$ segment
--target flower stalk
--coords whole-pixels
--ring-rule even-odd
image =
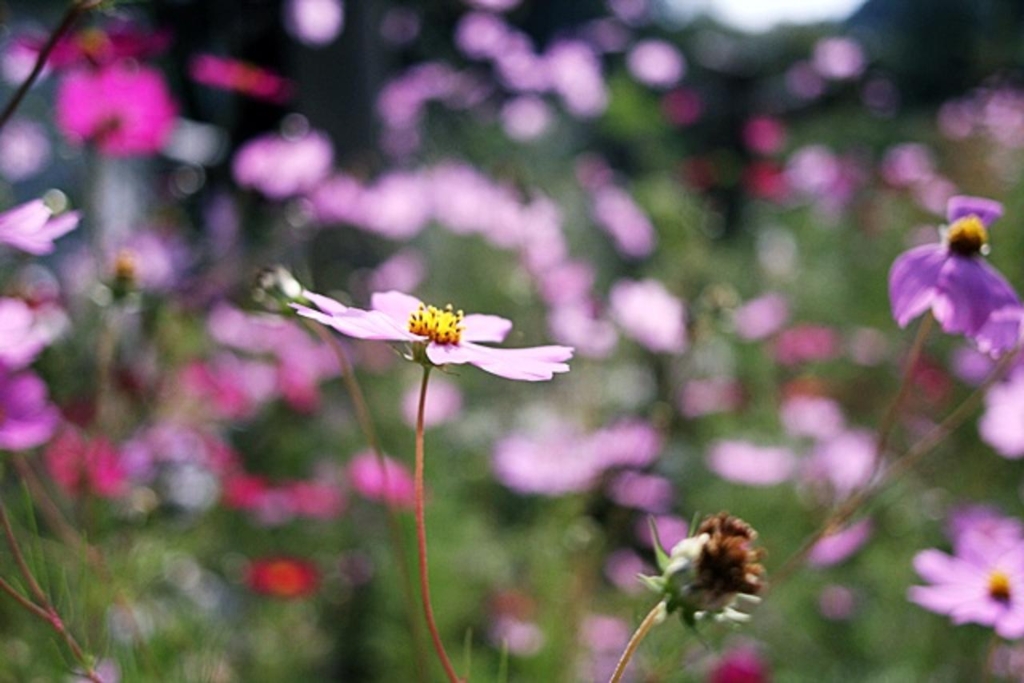
[[[667,615],[667,608],[665,600],[656,604],[648,613],[632,635],[623,652],[610,678],[608,683],[619,683],[640,644],[654,627],[664,621]]]

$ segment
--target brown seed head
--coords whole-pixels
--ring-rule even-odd
[[[764,554],[763,549],[750,547],[758,533],[744,521],[725,512],[704,518],[695,534],[709,534],[697,563],[697,574],[696,589],[705,596],[703,601],[709,609],[724,607],[739,593],[757,595],[763,585],[764,567],[759,563]]]

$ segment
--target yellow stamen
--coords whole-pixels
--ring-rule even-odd
[[[1009,602],[1011,597],[1010,577],[1004,572],[1000,570],[993,570],[989,577],[989,585],[988,589],[990,597],[1001,602]]]
[[[459,343],[464,328],[462,322],[464,314],[462,310],[455,311],[450,303],[443,310],[421,303],[418,309],[410,315],[408,326],[409,331],[414,334],[425,336],[435,343],[448,345]]]
[[[967,256],[982,253],[988,241],[988,234],[986,228],[978,216],[972,214],[957,220],[950,225],[947,235],[947,240],[949,248],[956,253]]]

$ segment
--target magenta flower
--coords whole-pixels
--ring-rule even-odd
[[[982,548],[979,544],[972,544],[972,552],[954,556],[932,549],[919,552],[914,559],[915,570],[932,585],[911,587],[907,595],[911,601],[931,611],[949,616],[955,624],[972,623],[993,627],[999,636],[1009,639],[1024,637],[1024,543],[1018,543],[1008,548],[1001,544],[991,544]]]
[[[40,198],[20,205],[0,214],[0,242],[34,255],[50,254],[54,249],[53,241],[77,227],[80,216],[78,212],[70,212],[55,216],[53,212]]]
[[[9,374],[5,369],[0,374],[0,449],[12,451],[26,450],[41,445],[51,438],[59,422],[59,412],[47,399],[47,389],[42,380],[32,373]]]
[[[69,495],[91,494],[107,498],[116,498],[127,492],[127,476],[120,462],[120,455],[112,443],[103,436],[90,438],[74,429],[67,429],[49,445],[44,454],[43,461],[48,472],[55,482]]]
[[[918,246],[900,255],[892,265],[889,278],[889,291],[894,319],[903,328],[914,318],[930,310],[945,332],[962,334],[972,339],[982,351],[996,354],[1016,346],[1020,333],[1021,304],[1011,286],[979,256],[987,252],[988,228],[1002,213],[1002,205],[992,200],[965,196],[954,196],[947,203],[947,217],[949,224],[942,243]]]
[[[512,328],[510,320],[491,315],[473,314],[466,315],[450,306],[442,309],[426,305],[414,297],[397,291],[373,294],[371,311],[345,306],[330,298],[309,292],[304,294],[317,308],[292,304],[299,314],[325,324],[348,336],[361,339],[412,343],[416,358],[438,366],[453,364],[472,364],[492,374],[510,379],[528,381],[551,380],[554,374],[568,371],[567,361],[573,354],[573,348],[561,346],[547,346],[507,349],[484,346],[477,342],[501,342]]]
[[[365,498],[376,501],[384,501],[399,507],[413,508],[414,502],[414,480],[405,465],[387,456],[383,457],[384,467],[372,451],[364,451],[352,457],[347,469],[348,480],[354,490]]]
[[[162,75],[157,69],[141,66],[133,67],[118,63],[95,70],[82,69],[70,72],[59,84],[56,98],[56,121],[62,132],[74,142],[93,142],[101,153],[112,156],[131,156],[151,154],[160,150],[172,131],[177,109]]]
[[[189,74],[193,80],[209,87],[238,92],[251,97],[282,105],[290,100],[294,91],[294,84],[289,80],[269,70],[248,62],[207,54],[198,54],[193,57],[189,65]]]

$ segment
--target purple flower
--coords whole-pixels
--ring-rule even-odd
[[[466,315],[448,306],[442,309],[426,305],[414,297],[397,291],[373,294],[371,310],[347,307],[330,298],[309,292],[305,294],[316,308],[293,304],[299,314],[327,325],[346,335],[360,339],[408,342],[421,351],[425,360],[434,365],[462,364],[469,363],[493,374],[510,379],[528,381],[550,380],[557,373],[568,372],[567,362],[573,354],[573,348],[561,346],[546,346],[512,349],[483,346],[477,342],[501,342],[512,328],[512,321],[492,315],[472,314]]]
[[[686,316],[683,303],[673,295],[658,281],[649,279],[641,281],[621,280],[614,284],[609,295],[611,315],[627,334],[652,352],[681,353],[687,348],[686,329]]]
[[[1008,283],[979,256],[987,251],[987,227],[1002,214],[1002,204],[991,200],[965,196],[953,196],[947,204],[948,225],[942,243],[915,247],[899,256],[893,264],[889,275],[889,291],[894,319],[903,328],[914,318],[930,310],[945,332],[963,334],[972,339],[982,351],[996,354],[1016,346],[1020,333],[1021,304],[1016,294]]]
[[[911,601],[931,611],[949,616],[954,624],[973,623],[993,627],[999,636],[1009,639],[1024,637],[1024,543],[1018,543],[1008,548],[1000,544],[974,545],[971,553],[952,556],[934,549],[924,550],[914,557],[914,566],[919,575],[931,584],[927,586],[912,586],[907,595]]]
[[[0,449],[15,451],[25,450],[41,445],[51,438],[59,422],[59,414],[56,408],[48,401],[46,385],[36,375],[26,372],[11,375],[5,370],[0,370]]]
[[[0,363],[10,369],[17,369],[30,364],[50,340],[50,336],[39,322],[29,305],[20,299],[0,298]]]
[[[80,217],[78,212],[70,212],[55,216],[53,212],[40,198],[20,205],[0,214],[0,243],[4,243],[34,255],[50,254],[54,249],[53,241],[76,227]]]
[[[780,447],[763,447],[749,442],[737,440],[722,440],[714,443],[707,456],[709,469],[726,480],[751,486],[771,486],[787,480],[791,475],[796,465],[795,455],[788,449]]]
[[[639,41],[630,51],[627,57],[627,68],[637,81],[656,88],[669,88],[677,84],[685,73],[686,63],[679,51],[674,45],[665,41],[653,39]]]
[[[287,31],[294,37],[306,45],[317,47],[331,43],[343,29],[345,8],[341,0],[287,0],[284,9],[284,24]]]
[[[269,134],[251,140],[238,150],[233,161],[232,170],[235,181],[241,186],[255,189],[270,199],[281,200],[309,191],[328,176],[333,162],[333,147],[330,140],[325,134],[313,131],[298,137]]]

